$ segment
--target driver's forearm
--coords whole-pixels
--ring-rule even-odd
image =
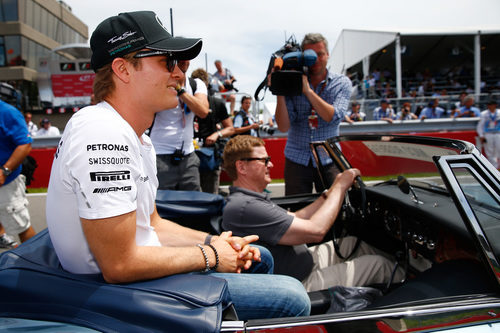
[[[295,212],[295,216],[296,216],[303,219],[310,219],[313,214],[318,211],[318,210],[325,202],[325,200],[322,195],[315,200],[315,201],[303,208],[298,211]]]
[[[314,212],[310,218],[310,221],[315,224],[318,230],[321,230],[322,235],[326,234],[333,224],[339,212],[345,195],[345,191],[343,191],[338,187],[334,187],[327,193],[328,197],[321,206]]]

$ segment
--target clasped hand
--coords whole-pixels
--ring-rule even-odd
[[[219,272],[232,272],[239,273],[250,268],[253,261],[261,261],[259,249],[249,245],[260,238],[256,235],[251,235],[243,237],[232,236],[231,230],[220,234],[219,236],[213,237],[212,244],[217,250],[219,257],[219,266],[217,270]]]

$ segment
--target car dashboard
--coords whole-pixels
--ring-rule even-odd
[[[444,239],[451,236],[469,243],[471,240],[460,215],[450,195],[414,188],[414,192],[418,195],[416,200],[412,194],[405,194],[401,192],[397,185],[389,183],[384,183],[367,188],[366,218],[357,218],[359,229],[356,233],[363,239],[390,253],[407,248],[414,251],[430,261],[434,261],[437,251]],[[361,210],[358,206],[357,214],[361,214]]]

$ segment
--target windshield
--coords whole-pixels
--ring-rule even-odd
[[[404,142],[405,137],[397,136],[380,136],[378,137],[344,138],[339,141],[342,153],[351,167],[360,169],[364,181],[373,181],[373,180],[384,181],[394,179],[401,175],[406,177],[414,186],[420,186],[445,188],[437,168],[433,160],[433,156],[458,155],[462,150],[463,146],[449,146],[441,145],[431,140],[422,140],[422,142]]]

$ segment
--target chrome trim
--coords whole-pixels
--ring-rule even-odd
[[[244,321],[222,321],[221,326],[221,332],[244,331],[245,329],[245,325]]]
[[[417,316],[432,314],[439,314],[449,312],[465,311],[470,310],[488,309],[500,306],[500,300],[496,298],[489,298],[491,302],[478,304],[468,304],[460,305],[452,304],[439,308],[434,308],[436,305],[422,306],[426,308],[420,309],[417,307],[408,309],[402,308],[398,308],[391,311],[381,310],[350,312],[327,315],[321,315],[310,317],[322,317],[322,319],[314,319],[305,321],[301,321],[293,323],[283,323],[254,325],[254,326],[246,324],[246,330],[254,330],[296,327],[310,325],[318,325],[330,323],[337,323],[355,320],[361,320],[387,318],[389,317],[393,318]],[[323,318],[326,316],[330,316],[334,318]],[[430,306],[435,306],[432,308],[427,308]],[[297,320],[301,318],[293,318]],[[381,313],[377,312],[384,311]]]

